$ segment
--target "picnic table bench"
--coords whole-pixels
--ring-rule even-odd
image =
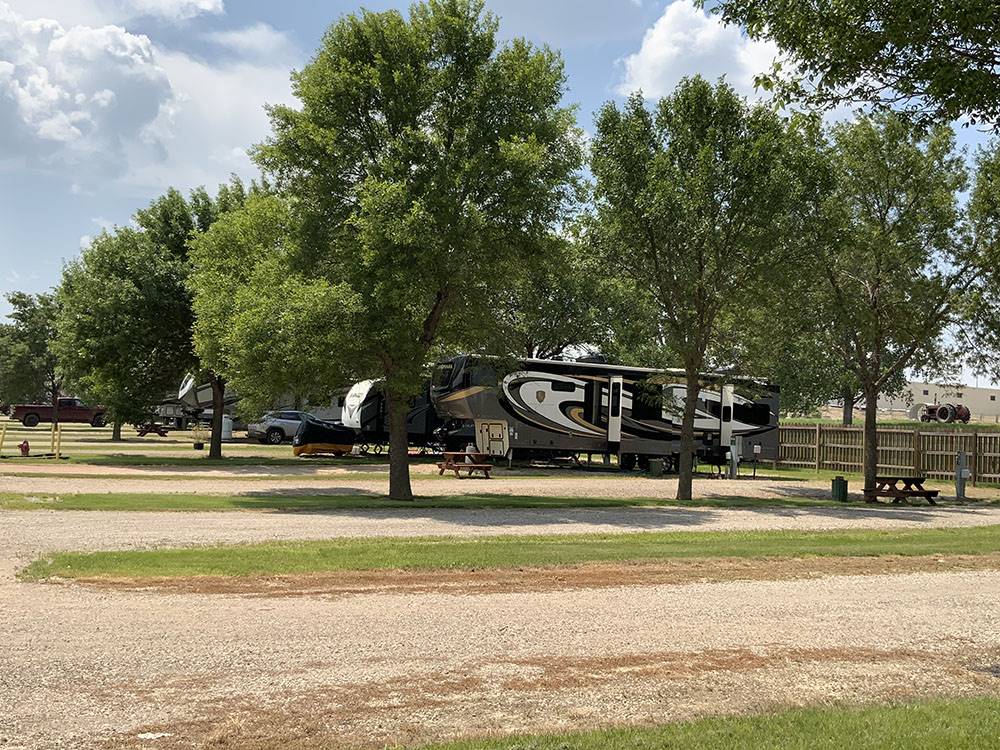
[[[454,471],[457,478],[462,478],[460,472],[464,470],[468,472],[466,476],[471,477],[475,471],[482,473],[486,479],[490,479],[490,472],[493,467],[488,454],[468,452],[444,452],[442,461],[437,464],[441,476],[447,471]]]
[[[930,505],[936,505],[935,499],[939,494],[939,490],[928,490],[924,488],[925,477],[883,476],[877,476],[875,480],[877,485],[873,488],[867,488],[863,491],[866,502],[877,502],[879,498],[890,498],[895,503],[900,503],[916,497],[925,498]]]
[[[169,430],[167,426],[155,423],[145,423],[136,426],[138,437],[144,437],[150,433],[154,433],[161,437],[167,437]]]

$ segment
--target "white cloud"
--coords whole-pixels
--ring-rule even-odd
[[[137,137],[144,127],[157,116],[162,102],[173,96],[169,80],[154,58],[153,46],[146,36],[131,34],[116,26],[92,27],[79,25],[66,29],[54,20],[25,20],[0,1],[0,152],[6,161],[16,155],[29,164],[41,162],[50,166],[73,166],[84,162],[101,165],[111,172],[123,153],[123,144]]]
[[[215,41],[233,51],[224,61],[211,62],[159,47],[144,35],[133,34],[118,26],[63,26],[58,21],[25,19],[0,0],[0,169],[35,168],[67,174],[67,189],[86,196],[113,177],[131,184],[158,188],[171,183],[181,188],[224,181],[232,171],[247,177],[256,173],[245,150],[268,135],[269,129],[264,104],[291,101],[289,70],[300,60],[285,36],[267,25],[232,32]],[[222,5],[214,0],[197,0],[191,3],[168,3],[163,0],[130,0],[133,6],[149,7]]]
[[[157,59],[167,73],[176,94],[174,99],[164,104],[158,117],[147,128],[146,137],[163,148],[162,158],[155,160],[134,158],[125,180],[138,185],[161,187],[171,184],[181,188],[224,181],[233,172],[246,177],[255,175],[256,171],[247,153],[247,149],[265,138],[271,131],[264,104],[294,103],[289,81],[289,63],[261,64],[242,59],[215,66],[179,52],[159,50]]]
[[[6,0],[12,9],[24,17],[55,19],[66,25],[100,25],[125,22],[138,18],[153,18],[173,23],[183,22],[203,14],[220,14],[224,12],[224,0]]]
[[[267,23],[261,22],[241,29],[220,31],[207,34],[206,38],[218,46],[246,57],[280,57],[295,54],[295,46],[287,34],[275,29]]]
[[[648,98],[658,98],[669,94],[683,77],[699,74],[712,81],[724,76],[729,84],[742,94],[749,96],[761,96],[754,89],[754,76],[769,70],[778,52],[777,46],[768,41],[756,41],[745,37],[737,27],[724,25],[718,17],[707,13],[689,0],[674,0],[652,27],[646,31],[640,49],[624,59],[624,75],[618,91],[624,94],[640,91]]]
[[[220,14],[224,12],[224,5],[223,0],[113,0],[104,4],[117,7],[126,18],[146,16],[156,17],[176,22],[188,20],[202,14]]]

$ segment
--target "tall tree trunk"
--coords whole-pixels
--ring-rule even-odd
[[[694,427],[700,384],[699,373],[700,367],[688,368],[686,374],[686,392],[682,422],[678,489],[676,499],[680,501],[691,501],[693,494],[693,477],[695,446],[694,437]]]
[[[211,429],[209,459],[222,459],[222,439],[224,408],[225,382],[222,377],[212,373],[211,378],[213,410]]]
[[[842,394],[843,400],[842,425],[845,426],[850,426],[853,424],[854,408],[854,403],[855,395],[853,390],[845,389]]]
[[[389,499],[409,501],[413,500],[409,469],[409,452],[407,428],[406,422],[409,409],[408,400],[386,388],[386,397],[388,408],[389,438],[389,462],[390,466],[389,489]]]
[[[878,453],[877,412],[878,391],[866,384],[864,391],[865,405],[864,438],[864,489],[874,489],[876,484],[875,479],[877,472]]]
[[[113,420],[112,435],[112,442],[118,442],[122,441],[122,422],[118,419]]]

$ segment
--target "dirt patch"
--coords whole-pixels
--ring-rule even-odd
[[[871,663],[890,661],[897,662],[925,662],[936,660],[929,653],[903,649],[815,649],[800,648],[761,653],[748,649],[709,650],[698,652],[669,652],[602,657],[578,658],[543,658],[527,660],[518,660],[512,663],[539,671],[538,675],[525,679],[508,680],[504,684],[505,689],[528,690],[578,688],[609,681],[625,676],[630,678],[672,680],[691,678],[717,671],[743,671],[770,668],[791,663],[802,664],[813,662]]]
[[[1000,695],[1000,685],[991,685],[975,669],[953,657],[900,649],[792,649],[760,652],[742,649],[663,653],[603,658],[518,660],[467,665],[461,672],[431,673],[404,679],[290,695],[264,706],[244,700],[203,706],[202,716],[185,722],[142,727],[129,737],[116,736],[106,747],[150,747],[139,740],[142,735],[160,737],[154,747],[170,750],[191,747],[250,750],[378,747],[451,740],[462,737],[658,723],[722,714],[745,714],[787,707],[830,703],[831,684],[843,700],[859,704],[937,696]],[[501,675],[542,670],[537,679],[504,680]]]
[[[342,597],[365,594],[426,593],[430,592],[462,595],[680,584],[699,582],[709,583],[738,580],[786,580],[841,576],[877,575],[1000,569],[1000,552],[983,555],[773,558],[717,558],[507,569],[415,571],[397,570],[358,571],[287,576],[201,576],[178,578],[79,578],[76,583],[95,588],[183,594],[221,594],[257,597]]]

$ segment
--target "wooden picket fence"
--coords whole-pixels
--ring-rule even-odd
[[[973,483],[1000,483],[1000,432],[949,431],[896,428],[879,428],[878,433],[878,469],[880,473],[902,475],[911,473],[946,480],[954,477],[956,456],[959,451],[966,451]],[[779,465],[810,468],[848,473],[861,473],[863,469],[863,429],[859,427],[812,425],[789,425],[780,427]]]

